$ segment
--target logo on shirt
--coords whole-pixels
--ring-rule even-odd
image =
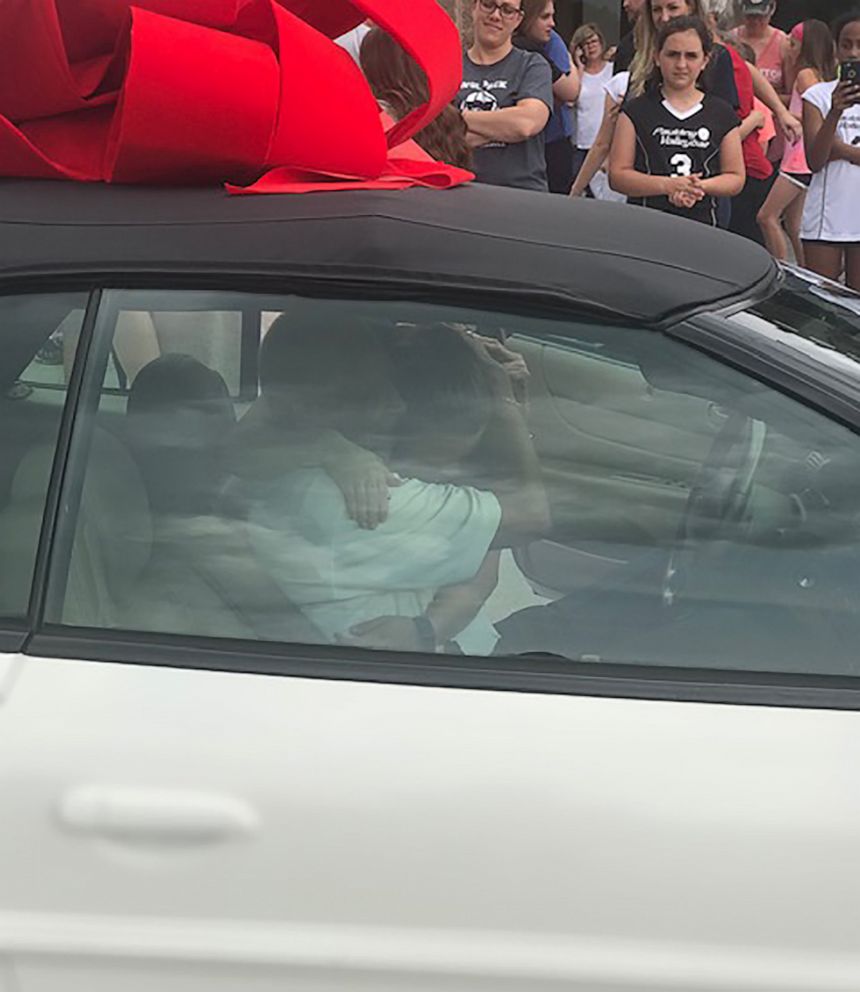
[[[491,92],[483,90],[474,90],[466,94],[460,105],[460,111],[494,111],[499,109],[498,101],[495,95]]]
[[[685,149],[708,149],[711,141],[711,130],[706,127],[701,127],[694,130],[680,127],[668,127],[658,126],[652,133],[660,145]]]

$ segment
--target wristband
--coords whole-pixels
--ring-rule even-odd
[[[436,633],[432,623],[426,615],[421,615],[413,618],[420,649],[429,653],[435,653],[437,645]]]

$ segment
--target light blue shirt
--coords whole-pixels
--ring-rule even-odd
[[[331,641],[358,623],[384,616],[418,616],[424,613],[441,587],[463,583],[474,578],[486,557],[501,521],[501,506],[493,493],[472,488],[409,480],[392,489],[388,519],[375,530],[362,529],[347,516],[343,495],[328,475],[319,468],[292,472],[275,481],[253,487],[249,517],[249,535],[258,558],[287,596]],[[496,640],[488,634],[487,652]]]

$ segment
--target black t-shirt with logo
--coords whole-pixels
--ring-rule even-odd
[[[635,168],[645,174],[659,176],[679,176],[699,174],[705,180],[721,173],[720,150],[725,136],[739,125],[737,115],[730,105],[718,97],[705,95],[698,106],[681,115],[664,100],[658,91],[635,98],[624,105],[623,111],[633,123],[636,133],[636,149]],[[647,206],[717,227],[717,198],[707,196],[691,209],[674,207],[666,196],[642,198],[630,198],[630,202]]]

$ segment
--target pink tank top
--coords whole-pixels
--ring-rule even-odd
[[[781,166],[781,172],[792,174],[810,174],[810,169],[806,159],[804,142],[802,138],[786,147]],[[790,111],[796,117],[802,120],[803,102],[802,97],[795,85],[791,96]]]
[[[783,46],[787,36],[781,30],[774,28],[769,42],[757,59],[757,67],[778,93],[783,93],[785,84],[783,60]]]

